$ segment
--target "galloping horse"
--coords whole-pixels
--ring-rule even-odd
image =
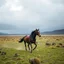
[[[28,44],[28,48],[32,54],[32,50],[37,49],[35,48],[37,47],[36,36],[37,34],[40,38],[41,36],[39,30],[40,29],[37,29],[33,31],[32,32],[28,37],[28,35],[24,36],[21,40],[20,38],[19,44],[20,43],[24,41],[26,51],[27,51],[26,44],[27,42]],[[32,44],[33,44],[36,46],[32,49],[32,48]],[[29,47],[29,45],[30,45],[30,46]]]

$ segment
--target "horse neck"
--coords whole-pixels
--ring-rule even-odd
[[[33,31],[30,36],[34,39],[36,38],[36,34],[35,31]]]
[[[36,38],[36,34],[33,34],[33,38]]]

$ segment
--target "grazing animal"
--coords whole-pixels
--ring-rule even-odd
[[[30,35],[28,36],[29,35],[24,36],[21,40],[20,38],[19,44],[20,43],[24,41],[26,51],[27,51],[26,44],[27,42],[28,44],[28,48],[32,54],[32,50],[36,49],[37,45],[36,39],[36,35],[39,35],[37,36],[41,37],[39,30],[40,29],[35,29],[37,30],[32,31]],[[34,46],[36,47],[32,48],[32,44],[36,45]]]

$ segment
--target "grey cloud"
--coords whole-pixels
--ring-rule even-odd
[[[64,28],[64,0],[19,0],[18,5],[22,6],[24,8],[22,10],[18,12],[19,11],[10,11],[9,8],[5,7],[7,6],[2,7],[2,9],[0,11],[0,24],[2,22],[17,26],[18,27],[20,28],[17,28],[17,30],[11,32],[15,33],[15,32],[19,33],[23,33],[24,32],[25,34],[25,30],[27,33],[29,32],[36,28],[40,28],[42,30],[40,31],[52,30],[59,29],[60,27],[60,29]],[[29,30],[26,31],[27,28]],[[14,27],[13,25],[12,28]]]

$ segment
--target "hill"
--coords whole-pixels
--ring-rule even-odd
[[[6,33],[0,32],[0,35],[9,35]]]
[[[43,32],[40,34],[64,34],[64,29],[60,29],[62,30],[57,30],[51,31]]]

